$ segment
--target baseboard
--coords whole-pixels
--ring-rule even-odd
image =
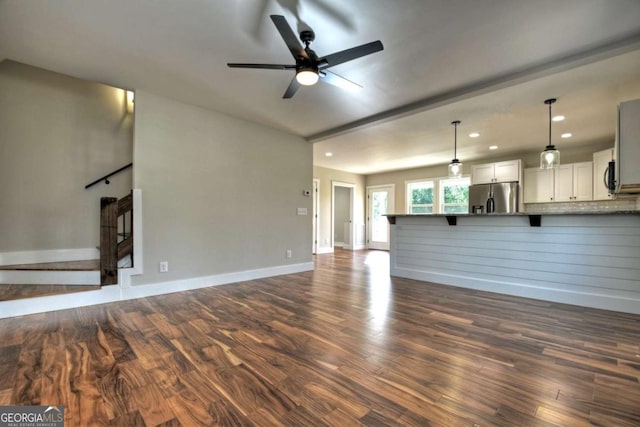
[[[144,273],[143,264],[143,234],[142,211],[142,190],[138,189],[132,189],[133,203],[133,246],[133,260],[129,255],[129,259],[133,265],[132,267],[118,269],[118,282],[121,287],[128,287],[131,282],[131,276],[140,275]]]
[[[317,249],[316,254],[327,254],[334,253],[334,248],[332,247],[320,247],[318,248]]]
[[[190,290],[263,278],[314,270],[313,262],[296,264],[279,266],[194,278],[143,285],[128,286],[118,285],[106,286],[99,290],[60,295],[47,296],[28,299],[28,303],[23,300],[0,301],[0,318],[4,318],[67,309],[127,300]]]
[[[132,268],[132,259],[131,255],[128,255],[123,258],[117,261],[117,268],[120,269],[127,269]]]
[[[189,290],[234,283],[263,278],[296,273],[313,270],[313,262],[304,263],[271,267],[259,269],[228,273],[159,283],[144,285],[134,285],[123,288],[123,292],[127,299],[144,297]]]
[[[626,298],[604,294],[580,292],[540,287],[535,287],[519,283],[480,279],[470,277],[396,267],[391,267],[391,276],[399,277],[440,284],[509,295],[580,306],[616,311],[636,314],[640,314],[640,298]]]
[[[28,251],[8,252],[0,253],[0,265],[5,266],[5,265],[26,264],[39,263],[58,262],[99,259],[99,250],[96,248],[78,248],[76,249],[60,249],[50,250]]]
[[[341,249],[353,251],[367,249],[366,245],[344,245]]]

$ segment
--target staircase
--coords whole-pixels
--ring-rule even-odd
[[[100,289],[100,269],[99,260],[76,261],[0,266],[0,301],[4,301],[87,291]]]
[[[121,199],[106,197],[101,198],[100,239],[100,259],[0,266],[0,301],[3,301],[96,290],[103,286],[118,284],[118,268],[131,267],[133,258],[133,197],[131,193]]]

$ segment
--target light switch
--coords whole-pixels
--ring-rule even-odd
[[[307,208],[297,208],[297,215],[303,215],[301,216],[307,215]]]

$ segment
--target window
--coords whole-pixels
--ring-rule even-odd
[[[468,213],[469,193],[470,177],[464,177],[462,178],[443,178],[428,180],[424,180],[406,181],[406,192],[407,208],[406,212],[410,214],[422,214],[441,213],[445,214],[456,213]]]
[[[408,182],[406,187],[407,189],[407,212],[413,214],[424,214],[433,213],[434,203],[434,181],[415,181],[413,182]]]
[[[468,213],[469,192],[470,178],[466,177],[461,178],[443,179],[439,180],[439,213]]]

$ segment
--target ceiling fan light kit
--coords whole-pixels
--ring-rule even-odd
[[[554,98],[551,98],[544,101],[545,104],[548,105],[549,115],[549,140],[548,144],[540,155],[540,169],[550,169],[557,168],[560,164],[560,153],[555,147],[552,143],[552,104],[558,100]]]
[[[299,84],[306,86],[311,86],[316,84],[319,79],[319,75],[317,70],[309,67],[299,68],[296,73],[296,79]]]
[[[269,69],[276,70],[296,70],[295,75],[285,92],[283,98],[291,98],[296,92],[300,86],[310,86],[316,84],[320,79],[330,84],[345,89],[359,89],[361,86],[328,70],[328,68],[383,50],[383,46],[380,40],[341,51],[319,58],[309,46],[315,38],[314,32],[310,30],[302,31],[298,39],[284,17],[280,15],[271,15],[270,17],[295,60],[295,65],[276,64],[227,63],[228,67],[237,68]],[[304,42],[304,48],[300,42]]]

